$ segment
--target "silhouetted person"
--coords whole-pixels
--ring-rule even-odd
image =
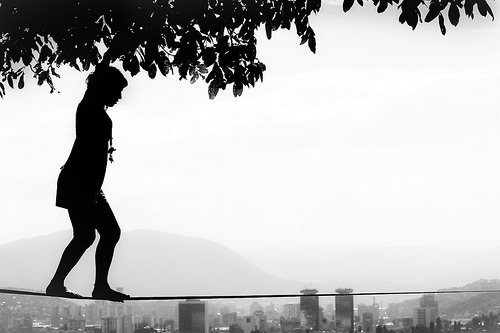
[[[73,229],[73,238],[67,246],[63,253],[55,274],[46,290],[47,294],[58,296],[82,297],[68,290],[64,284],[64,280],[86,251],[94,242],[96,229],[100,236],[95,255],[96,272],[94,289],[92,293],[92,297],[114,301],[123,301],[131,296],[113,290],[108,283],[108,274],[116,245],[119,240],[121,232],[115,217],[101,189],[105,175],[108,158],[112,163],[112,122],[106,111],[108,107],[115,105],[121,98],[121,92],[128,85],[127,81],[118,69],[109,66],[99,67],[87,78],[87,89],[84,96],[77,109],[76,116],[76,138],[68,160],[62,168],[57,183],[56,206],[67,209]]]

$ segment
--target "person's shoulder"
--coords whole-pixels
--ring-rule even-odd
[[[80,102],[77,107],[77,112],[83,112],[87,110],[91,110],[93,108],[93,104],[91,100],[87,98],[83,98]]]
[[[96,114],[95,110],[99,108],[95,103],[88,99],[84,98],[78,105],[77,108],[77,112],[76,110],[77,117],[91,117]]]

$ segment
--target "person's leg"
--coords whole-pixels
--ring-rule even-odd
[[[68,209],[68,211],[73,228],[73,238],[64,250],[54,276],[46,289],[47,294],[65,296],[69,293],[75,296],[79,296],[67,290],[64,284],[64,280],[70,272],[77,264],[85,252],[93,243],[95,239],[95,231],[93,227],[88,227],[91,223],[88,222],[89,216],[76,209]]]
[[[96,228],[100,235],[100,238],[96,250],[95,261],[96,259],[96,276],[94,288],[93,297],[117,301],[120,301],[130,297],[128,295],[115,291],[109,286],[108,279],[109,272],[113,257],[115,248],[120,238],[121,231],[116,219],[102,192],[98,195],[97,202],[97,221]]]

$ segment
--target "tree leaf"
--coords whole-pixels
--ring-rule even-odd
[[[308,39],[308,35],[306,32],[303,36],[302,34],[300,45],[306,44],[305,43],[308,41],[309,37]]]
[[[18,83],[18,89],[23,89],[25,84],[24,83],[24,72],[20,77]]]
[[[132,76],[134,76],[139,73],[140,69],[140,66],[139,61],[135,55],[134,54],[131,58],[130,65],[130,72]]]
[[[416,12],[410,12],[407,18],[407,24],[411,26],[413,30],[415,29],[418,23],[418,13]]]
[[[201,53],[202,59],[205,65],[208,67],[215,63],[216,59],[216,53],[214,48],[212,47],[208,47],[210,48],[205,48]]]
[[[56,77],[59,78],[60,78],[60,76],[56,71],[54,67],[51,67],[51,74]]]
[[[310,49],[313,53],[316,53],[316,39],[313,31],[309,36],[308,43],[308,45]]]
[[[201,64],[197,66],[199,73],[206,74],[208,73],[208,70],[206,65],[202,64]]]
[[[310,14],[311,11],[315,13],[319,12],[319,11],[321,7],[321,0],[308,0],[307,3],[307,10]]]
[[[84,71],[88,71],[90,67],[90,59],[87,57],[83,57],[85,58],[79,58],[81,59],[82,67]]]
[[[270,40],[272,37],[272,21],[269,19],[268,19],[265,24],[265,29],[267,38]]]
[[[474,4],[475,6],[476,0],[465,0],[464,7],[464,8],[466,15],[472,19],[474,18],[473,8]]]
[[[199,74],[200,73],[197,72],[193,73],[193,74],[190,80],[190,83],[193,84],[197,81],[199,77]]]
[[[483,17],[485,17],[489,14],[494,20],[494,15],[491,9],[491,8],[485,0],[477,0],[477,2],[478,10]]]
[[[24,65],[27,66],[31,63],[31,53],[29,51],[25,51],[22,56],[22,60]]]
[[[229,67],[225,66],[221,68],[223,69],[222,70],[224,74],[226,80],[228,81],[232,79],[233,78],[233,74],[234,74],[232,70]]]
[[[7,77],[7,81],[10,87],[13,88],[14,88],[12,75],[8,75]]]
[[[432,21],[439,15],[440,15],[440,5],[439,0],[432,0],[429,6],[429,11],[426,16],[424,20],[427,24],[428,23]]]
[[[344,0],[343,3],[343,10],[344,12],[348,12],[352,7],[354,3],[354,0]]]
[[[252,87],[255,87],[256,78],[254,73],[253,72],[249,70],[249,72],[247,76],[247,80]]]
[[[41,86],[47,79],[47,73],[46,71],[42,71],[38,76],[38,78],[37,85]]]
[[[406,21],[406,14],[407,16],[406,12],[402,11],[401,14],[400,14],[398,19],[401,24],[404,24]]]
[[[37,61],[42,62],[43,62],[47,60],[52,53],[51,49],[46,45],[44,45],[41,50],[40,53],[39,60]]]
[[[219,82],[216,80],[214,80],[210,82],[208,89],[209,98],[212,100],[217,96],[219,89]]]
[[[234,97],[238,97],[241,96],[244,88],[243,84],[240,82],[235,82],[233,85],[233,93]]]
[[[439,17],[439,23],[440,29],[442,34],[445,35],[446,33],[446,28],[443,15],[440,12]]]
[[[451,2],[450,5],[448,12],[448,16],[449,20],[452,25],[457,26],[459,22],[460,16],[460,12],[458,7],[455,3]]]
[[[388,2],[385,0],[380,0],[379,5],[377,9],[378,14],[379,13],[383,13],[388,7]]]
[[[152,79],[154,79],[156,76],[157,72],[157,68],[155,64],[153,63],[151,63],[148,69],[148,76]]]
[[[166,76],[169,72],[169,62],[168,58],[165,53],[161,52],[160,52],[155,59],[155,61],[161,74],[164,76]]]

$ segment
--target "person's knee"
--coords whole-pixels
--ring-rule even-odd
[[[118,226],[113,232],[111,236],[114,243],[117,244],[121,237],[121,230]]]
[[[83,247],[88,248],[94,243],[96,237],[95,232],[95,231],[91,230],[93,231],[79,232],[74,232],[73,239],[77,242]]]
[[[75,242],[79,243],[82,247],[89,248],[94,242],[96,238],[95,230],[90,224],[90,217],[86,213],[86,212],[76,208],[68,209],[68,211],[73,228],[73,238]]]
[[[100,234],[101,240],[110,245],[116,245],[120,239],[121,235],[121,229],[118,227],[115,228],[106,230],[107,231]]]

